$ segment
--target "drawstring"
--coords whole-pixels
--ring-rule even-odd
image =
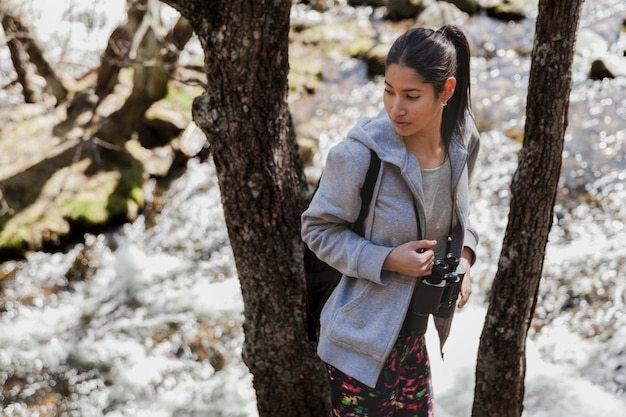
[[[446,253],[451,253],[452,231],[453,227],[454,217],[456,213],[456,206],[457,198],[458,184],[454,187],[453,191],[452,206],[451,214],[451,218],[448,237],[447,236],[446,249]]]

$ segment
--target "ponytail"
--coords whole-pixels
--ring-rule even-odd
[[[462,138],[465,132],[465,121],[466,113],[471,109],[470,66],[470,48],[466,37],[460,28],[454,25],[446,25],[437,30],[442,34],[454,45],[456,52],[456,66],[454,75],[457,81],[454,94],[453,94],[443,112],[442,120],[441,133],[443,138],[450,138],[454,130]]]

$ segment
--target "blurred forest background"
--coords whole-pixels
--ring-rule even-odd
[[[241,305],[236,301],[224,311],[183,301],[171,290],[210,275],[218,283],[236,275],[220,215],[211,210],[207,223],[195,223],[204,206],[189,206],[197,193],[219,200],[212,188],[193,175],[211,176],[211,145],[191,119],[192,100],[207,88],[201,48],[186,19],[157,1],[54,2],[34,1],[0,3],[4,35],[0,57],[0,238],[3,342],[0,352],[3,415],[134,415],[146,410],[147,415],[254,415],[247,372],[241,362]],[[373,114],[379,107],[381,60],[394,37],[412,25],[463,23],[473,47],[474,109],[485,143],[477,189],[477,223],[484,231],[483,252],[494,259],[477,266],[477,305],[486,300],[505,224],[510,178],[523,134],[525,96],[536,9],[534,2],[460,1],[324,1],[294,2],[291,9],[289,103],[308,181],[316,182],[327,150],[360,115]],[[581,387],[604,400],[592,406],[579,397],[568,406],[556,401],[567,416],[590,416],[622,405],[626,383],[623,344],[624,264],[624,171],[626,48],[623,1],[586,1],[581,21],[573,75],[574,87],[553,231],[543,286],[531,334],[543,358],[568,366],[555,372],[559,384],[568,377],[571,394]],[[540,384],[529,387],[528,415],[556,417],[549,391]],[[442,414],[467,415],[468,402],[453,396],[451,379],[441,382]],[[164,394],[188,390],[185,404]],[[100,299],[92,298],[105,281],[111,286]],[[236,284],[224,299],[238,299]],[[208,305],[215,297],[200,291]]]

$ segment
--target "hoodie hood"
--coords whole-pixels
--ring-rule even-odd
[[[374,150],[382,161],[398,166],[405,173],[416,161],[407,151],[403,138],[396,131],[385,109],[383,109],[374,117],[364,118],[360,119],[357,123],[348,133],[348,138],[355,140],[363,144],[368,148]],[[461,138],[455,133],[449,145],[448,153],[451,157],[452,167],[452,188],[455,186],[459,179],[465,164],[467,163],[468,153],[466,145],[470,139],[472,132],[468,131],[465,138]],[[466,116],[473,124],[472,115],[468,112]],[[418,182],[421,183],[421,177]]]
[[[405,144],[401,136],[396,133],[393,124],[384,108],[376,116],[360,119],[353,128],[349,131],[347,136],[362,143],[368,148],[374,150],[383,161],[402,167],[406,162],[407,153]]]

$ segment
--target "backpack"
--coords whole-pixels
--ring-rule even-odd
[[[307,326],[308,340],[313,341],[317,341],[317,330],[319,327],[319,321],[322,309],[333,291],[340,281],[342,274],[338,271],[321,260],[309,249],[307,245],[304,245],[304,264],[306,284],[306,296]],[[358,234],[363,235],[364,221],[368,214],[369,209],[381,162],[379,157],[374,151],[370,149],[371,154],[369,167],[360,194],[362,202],[359,215],[357,219],[352,225],[352,230]]]

